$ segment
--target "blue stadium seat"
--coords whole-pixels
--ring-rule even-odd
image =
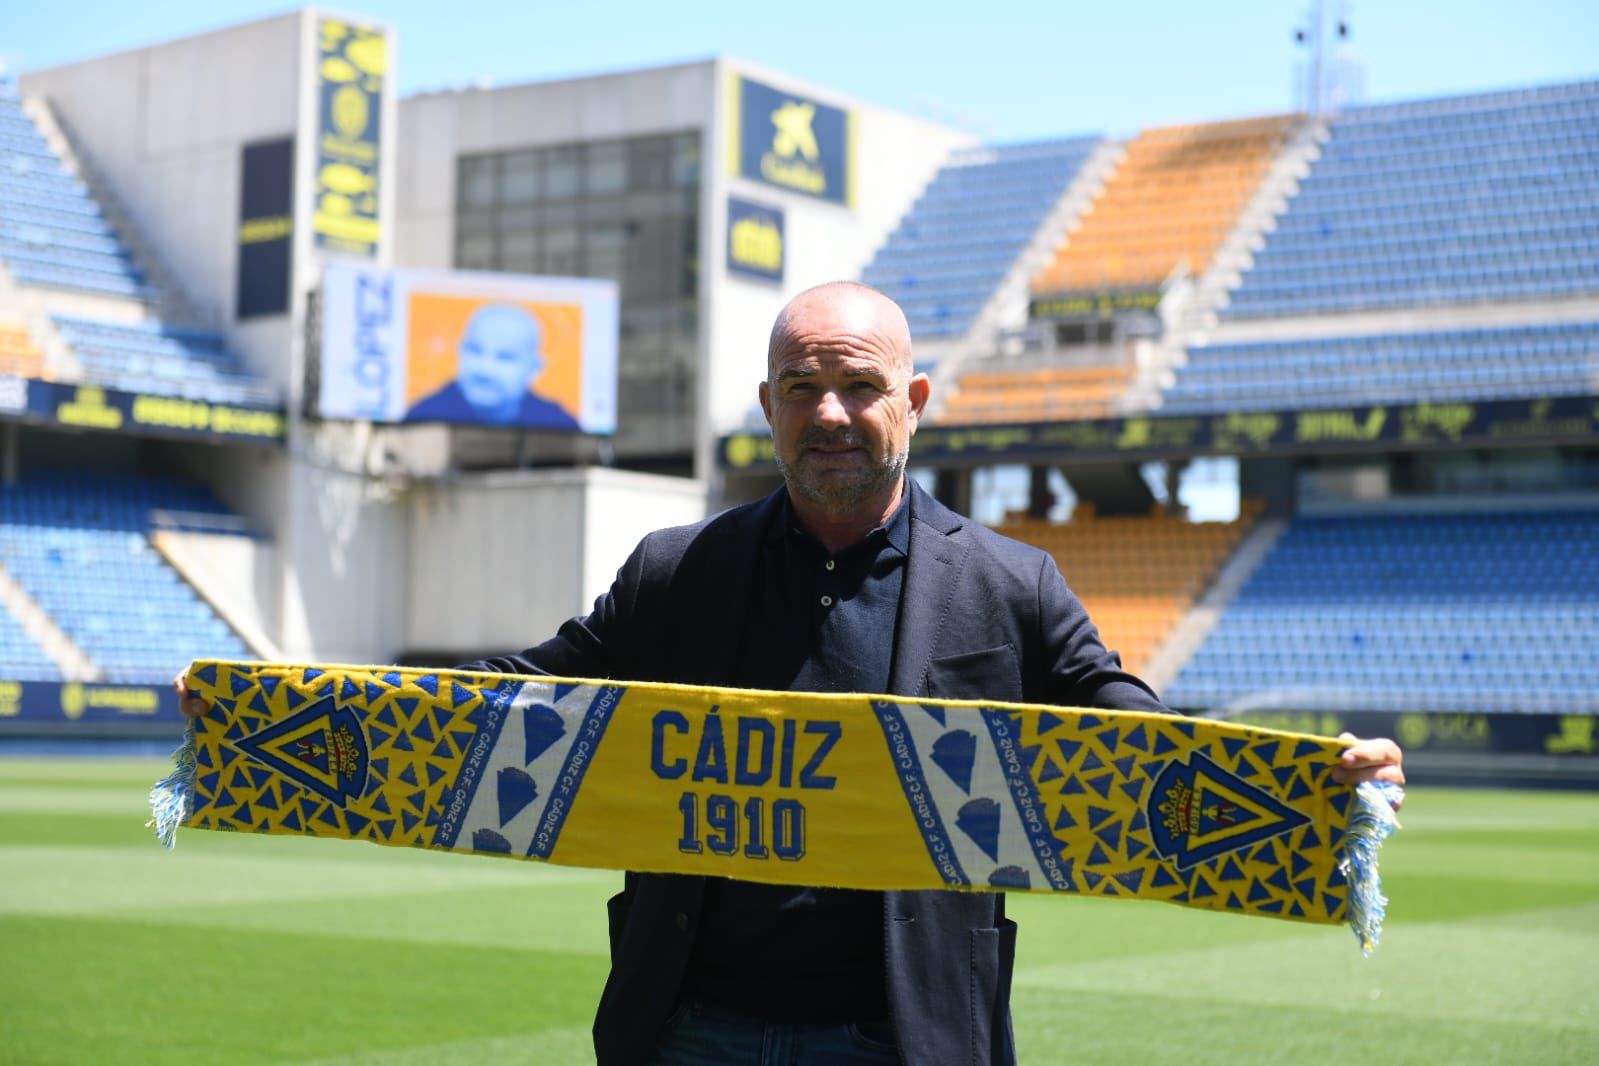
[[[1599,82],[1351,109],[1331,122],[1329,140],[1222,312],[1224,318],[1301,315],[1449,303],[1566,296],[1599,291]]]
[[[1248,704],[1308,710],[1386,710],[1599,713],[1599,530],[1599,510],[1473,513],[1298,518],[1291,525],[1169,689],[1167,701],[1185,709]]]
[[[1227,343],[1189,348],[1187,364],[1177,370],[1175,383],[1163,393],[1162,410],[1175,414],[1238,410],[1285,409],[1387,403],[1439,402],[1591,394],[1599,388],[1599,326],[1597,321],[1247,343]]]
[[[38,471],[16,486],[0,486],[0,562],[90,658],[115,683],[163,683],[196,657],[251,658],[246,646],[149,543],[152,511],[159,509],[178,516],[228,513],[200,486],[165,479]],[[6,635],[5,618],[0,616],[0,676],[24,677],[23,670],[43,674],[38,662]]]
[[[248,373],[226,348],[220,333],[183,329],[152,320],[136,324],[107,323],[57,315],[54,320],[62,335],[77,355],[89,382],[132,391],[167,394],[200,400],[260,408],[281,407],[280,396],[272,386]]]
[[[52,152],[23,109],[12,87],[0,93],[0,254],[20,282],[145,299],[154,292],[108,224],[93,197]],[[85,244],[81,238],[86,234],[100,238],[98,242]]]
[[[1076,139],[960,151],[940,170],[861,275],[861,281],[885,292],[902,305],[916,339],[938,339],[962,336],[1098,144],[1095,138]]]
[[[53,681],[62,679],[59,670],[41,646],[24,630],[19,622],[7,611],[0,609],[0,679],[27,681]]]

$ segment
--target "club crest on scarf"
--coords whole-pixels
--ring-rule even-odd
[[[1226,771],[1201,754],[1195,753],[1187,763],[1172,761],[1159,773],[1150,792],[1148,820],[1155,852],[1183,870],[1228,853],[1246,850],[1264,841],[1310,823],[1310,819],[1262,789]]]
[[[329,800],[340,804],[360,796],[366,784],[369,757],[367,742],[358,717],[349,707],[338,707],[332,694],[285,718],[237,740],[238,747],[255,760]]]

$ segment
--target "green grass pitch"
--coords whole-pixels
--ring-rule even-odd
[[[0,1059],[8,1063],[580,1063],[592,1061],[587,1027],[607,968],[602,904],[620,875],[321,841],[185,832],[168,855],[143,826],[146,789],[164,768],[151,760],[53,761],[0,759]],[[1438,1063],[1596,1063],[1599,1050],[1599,796],[1415,788],[1400,833],[1384,848],[1383,869],[1392,904],[1382,947],[1364,960],[1348,930],[1207,913],[1154,903],[1013,896],[1010,906],[1022,929],[1013,1007],[1023,1064],[1102,1062],[1236,1065],[1255,1062]]]

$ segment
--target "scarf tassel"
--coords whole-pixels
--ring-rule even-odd
[[[1389,782],[1364,782],[1357,786],[1338,866],[1348,882],[1348,922],[1364,954],[1368,957],[1380,938],[1388,899],[1383,893],[1378,867],[1378,850],[1385,839],[1400,827],[1395,810],[1405,796],[1401,787]]]
[[[176,829],[193,813],[197,750],[194,725],[191,721],[186,728],[182,745],[174,752],[174,771],[151,788],[150,799],[152,818],[146,825],[155,829],[158,840],[170,851],[174,846]]]

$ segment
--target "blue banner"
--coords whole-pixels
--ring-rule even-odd
[[[785,250],[784,213],[779,209],[736,198],[729,198],[727,225],[727,265],[730,273],[766,281],[783,282]]]
[[[87,722],[182,722],[175,690],[169,685],[131,685],[67,682],[21,681],[0,679],[0,722],[17,721],[34,723]]]
[[[13,420],[145,436],[205,438],[276,443],[284,437],[285,415],[281,409],[238,406],[157,394],[133,393],[105,387],[0,376],[0,421]]]
[[[730,98],[732,173],[739,176],[842,205],[853,206],[853,156],[852,117],[850,112],[740,76],[732,81]]]
[[[241,158],[240,222],[238,237],[238,273],[235,305],[237,318],[242,319],[286,313],[290,305],[290,282],[292,266],[294,142],[286,139],[244,145]]]
[[[1599,396],[1568,396],[1530,399],[1428,402],[1274,411],[1228,411],[1174,415],[1154,414],[1051,422],[923,425],[916,434],[914,457],[919,462],[941,466],[969,466],[1070,458],[1074,461],[1202,455],[1280,455],[1443,448],[1570,444],[1589,445],[1599,440]],[[767,431],[739,430],[720,439],[720,466],[730,470],[775,470],[771,437]]]

